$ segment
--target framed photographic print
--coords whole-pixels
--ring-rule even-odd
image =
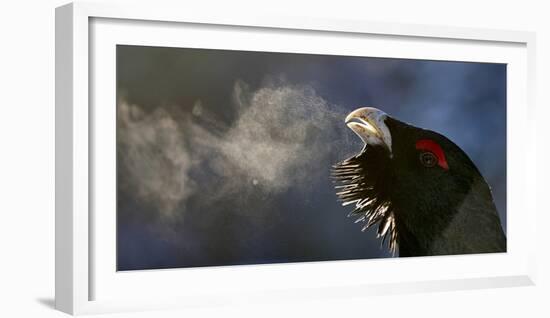
[[[537,116],[532,102],[534,34],[524,32],[486,30],[376,23],[362,21],[300,20],[287,17],[213,16],[187,10],[155,9],[78,3],[56,9],[56,308],[72,314],[228,303],[395,293],[416,290],[443,290],[533,285],[534,252],[528,236],[534,231],[534,203],[535,165],[528,160],[535,152],[533,121]]]

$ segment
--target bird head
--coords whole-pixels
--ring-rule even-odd
[[[364,222],[363,230],[378,223],[378,235],[383,238],[382,243],[389,237],[389,248],[394,252],[399,248],[399,256],[427,254],[436,239],[440,237],[455,217],[473,197],[479,201],[482,208],[494,208],[490,189],[474,164],[460,147],[441,134],[402,122],[375,108],[364,107],[351,112],[345,119],[345,124],[365,142],[362,150],[356,155],[333,166],[332,175],[336,182],[337,195],[344,206],[352,205],[353,209],[349,215],[358,217],[357,222]]]

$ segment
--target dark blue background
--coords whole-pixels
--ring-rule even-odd
[[[500,64],[427,61],[415,60],[230,51],[117,46],[117,89],[119,96],[151,113],[160,106],[176,118],[191,113],[197,100],[227,125],[231,125],[238,117],[233,108],[223,106],[231,103],[236,81],[243,81],[253,91],[275,82],[284,85],[307,85],[329,103],[334,112],[343,115],[360,106],[374,106],[403,121],[444,134],[462,148],[474,161],[491,186],[503,224],[506,228],[506,65]],[[169,222],[159,217],[158,207],[138,197],[131,187],[118,186],[117,245],[118,270],[261,263],[375,258],[392,256],[380,244],[372,230],[362,233],[359,226],[346,217],[348,210],[337,203],[329,174],[330,165],[343,159],[342,154],[360,150],[360,141],[347,129],[335,130],[332,154],[318,159],[327,170],[320,171],[321,177],[305,191],[299,188],[267,193],[246,189],[250,194],[244,203],[233,196],[217,198],[217,204],[204,205],[204,196],[208,196],[208,187],[225,180],[207,180],[208,173],[197,179],[204,182],[205,188],[186,199],[185,205],[179,206],[177,212],[185,215],[184,219],[177,218]],[[128,179],[123,161],[118,160],[118,181]],[[343,126],[343,117],[334,123],[338,127]],[[259,215],[264,219],[259,221],[250,215]],[[173,233],[166,237],[163,232]]]

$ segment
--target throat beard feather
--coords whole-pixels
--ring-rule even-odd
[[[354,205],[354,209],[349,213],[347,217],[357,217],[355,223],[363,223],[362,232],[378,223],[377,236],[382,237],[381,246],[389,237],[388,244],[389,250],[395,255],[398,245],[398,236],[395,217],[388,191],[391,186],[391,178],[389,173],[388,152],[385,148],[374,146],[365,146],[361,153],[336,164],[332,168],[331,176],[335,183],[336,195],[343,206]]]

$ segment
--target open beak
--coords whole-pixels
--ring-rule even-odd
[[[392,154],[392,143],[391,134],[385,122],[387,114],[378,109],[370,107],[364,107],[355,110],[348,115],[345,120],[346,125],[360,137],[366,145],[380,145],[386,147]]]

